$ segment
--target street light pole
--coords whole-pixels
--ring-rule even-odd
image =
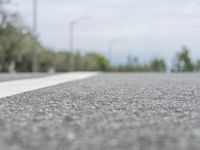
[[[79,18],[70,22],[69,25],[69,50],[73,52],[74,52],[74,29],[75,25],[81,22],[82,21],[87,20],[90,18],[88,17],[83,17]]]
[[[38,16],[38,0],[33,0],[33,27],[32,32],[34,37],[37,39],[37,32]],[[37,41],[32,41],[34,42],[33,45],[33,55],[32,70],[33,72],[37,72],[38,70],[38,66],[37,62],[38,64],[37,53],[37,46],[35,42]]]
[[[108,42],[108,59],[111,65],[112,61],[112,53],[114,44],[115,44],[122,41],[122,39],[121,39],[117,38],[119,39],[114,39]]]
[[[74,52],[74,29],[75,25],[79,23],[84,20],[88,20],[90,18],[88,17],[82,17],[80,18],[79,18],[70,22],[69,25],[69,49],[72,53],[70,60],[70,64],[72,65],[72,68],[70,68],[70,71],[74,71],[75,69],[74,65],[75,67],[75,59],[73,54]]]
[[[74,27],[75,23],[73,20],[71,23],[70,21],[69,28],[69,50],[72,51],[73,54],[74,50]]]

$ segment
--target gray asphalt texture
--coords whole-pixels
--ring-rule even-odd
[[[158,74],[126,74],[104,74],[84,80],[66,83],[6,98],[0,100],[0,149],[5,150],[200,150],[200,74],[176,74],[172,75]]]
[[[14,80],[27,79],[36,78],[45,77],[53,74],[43,73],[0,73],[0,82],[2,82]]]

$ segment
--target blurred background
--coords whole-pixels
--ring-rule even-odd
[[[198,72],[200,69],[200,45],[199,41],[200,37],[200,0],[150,0],[83,0],[50,0],[0,0],[0,72],[53,72],[84,71],[103,71],[126,72],[132,71],[139,72]]]

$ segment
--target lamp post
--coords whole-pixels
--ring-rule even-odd
[[[75,25],[76,25],[82,21],[91,19],[88,17],[82,17],[80,18],[79,18],[70,22],[69,25],[69,50],[73,52],[74,52],[74,29]]]
[[[80,18],[79,18],[70,22],[69,25],[69,49],[72,53],[70,60],[70,63],[72,67],[71,66],[70,71],[74,71],[75,69],[74,65],[75,67],[75,59],[73,55],[74,51],[74,31],[75,25],[76,25],[82,21],[90,19],[89,17],[82,17]]]
[[[115,44],[122,41],[122,39],[118,38],[117,39],[113,39],[108,42],[108,58],[111,65],[112,62],[112,53],[114,44]]]
[[[34,37],[37,39],[37,32],[38,16],[38,0],[33,0],[33,27],[32,32]],[[34,42],[33,45],[33,55],[32,70],[33,72],[37,72],[38,70],[38,66],[37,62],[38,64],[37,51],[37,46],[35,42],[36,41],[32,41]]]

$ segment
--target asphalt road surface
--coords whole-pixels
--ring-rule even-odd
[[[62,84],[6,98],[0,99],[0,149],[5,150],[200,150],[200,74],[176,74],[172,75],[158,74],[100,74],[100,75],[80,81],[76,81]]]

